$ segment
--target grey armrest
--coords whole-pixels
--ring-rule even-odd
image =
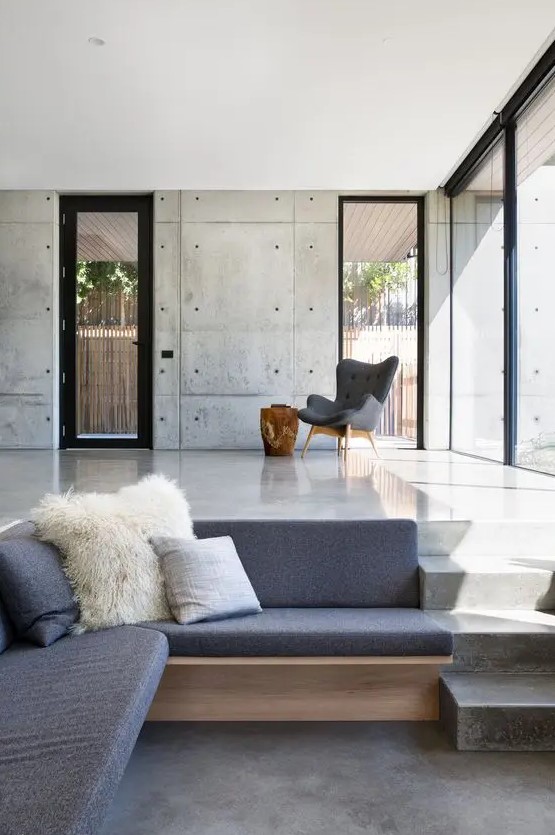
[[[359,429],[369,431],[373,431],[377,428],[384,405],[371,394],[369,394],[363,400],[353,416],[351,420],[351,425],[353,429]]]
[[[307,407],[319,413],[324,416],[331,415],[337,412],[339,408],[336,402],[317,394],[308,395],[307,403]]]

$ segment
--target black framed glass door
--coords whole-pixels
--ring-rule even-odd
[[[61,447],[130,447],[147,448],[151,447],[152,405],[151,369],[152,229],[151,197],[143,196],[81,196],[60,198],[61,259]]]
[[[424,240],[424,201],[422,197],[388,196],[357,196],[339,197],[339,356],[372,363],[380,362],[390,355],[398,355],[400,362],[380,423],[378,434],[397,438],[404,445],[423,448],[423,386]]]

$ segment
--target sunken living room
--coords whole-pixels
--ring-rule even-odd
[[[0,0],[0,709],[0,835],[476,835],[553,835],[555,824],[555,380],[551,346],[555,210],[555,7],[552,0],[451,3],[366,0]]]

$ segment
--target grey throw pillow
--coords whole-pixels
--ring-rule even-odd
[[[79,613],[70,584],[63,570],[59,551],[52,545],[41,541],[31,536],[24,536],[0,542],[0,597],[11,622],[16,638],[29,641],[43,647],[48,646],[69,632],[78,619]]]
[[[174,617],[181,625],[260,613],[261,606],[241,562],[231,537],[226,536],[201,540],[187,540],[172,538],[152,538],[151,543],[160,560],[169,606]]]

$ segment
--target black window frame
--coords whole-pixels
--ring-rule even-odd
[[[503,142],[504,224],[504,436],[504,448],[503,463],[508,466],[518,466],[516,462],[518,375],[518,224],[516,134],[518,118],[555,77],[555,41],[546,51],[500,111],[494,113],[492,121],[467,155],[446,182],[444,188],[446,196],[450,198],[450,231],[452,256],[454,222],[453,200],[462,193],[483,161],[499,141]],[[453,411],[452,404],[453,389],[452,385],[453,307],[454,265],[451,256],[450,260],[451,356],[451,380],[450,445],[451,449]]]

